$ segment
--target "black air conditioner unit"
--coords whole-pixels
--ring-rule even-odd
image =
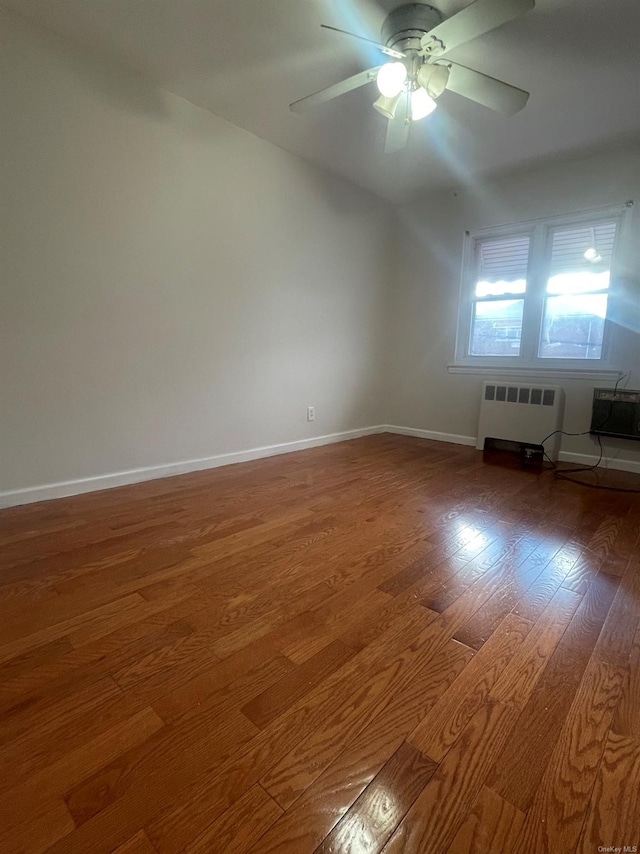
[[[640,391],[623,389],[615,391],[611,389],[595,388],[594,392],[592,416],[590,431],[593,434],[640,440]]]

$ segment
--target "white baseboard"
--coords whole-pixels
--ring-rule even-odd
[[[634,473],[640,473],[640,461],[636,461],[604,456],[598,468],[624,471]],[[582,466],[594,466],[598,461],[599,456],[560,451],[558,458],[560,461]]]
[[[435,441],[444,442],[468,446],[475,446],[476,442],[475,437],[437,432],[414,428],[410,428],[393,425],[384,425],[384,432],[427,439]]]
[[[0,492],[0,509],[47,500],[65,497],[177,475],[259,459],[349,440],[386,431],[384,425],[380,425],[257,448],[199,459],[135,469],[121,472],[9,491]]]
[[[10,491],[0,492],[0,509],[80,494],[208,469],[264,458],[381,433],[389,433],[427,439],[435,441],[475,447],[476,437],[444,433],[394,425],[378,425],[369,427],[220,455],[205,458],[136,469],[115,473]],[[600,467],[636,473],[640,473],[640,461],[603,457]],[[559,460],[577,465],[594,465],[598,460],[597,456],[560,451]]]
[[[475,437],[429,431],[416,428],[409,428],[392,425],[384,425],[384,432],[410,436],[475,447],[477,439]],[[640,461],[603,456],[600,467],[604,469],[617,470],[640,474]],[[575,465],[591,466],[598,462],[598,456],[560,451],[558,460]]]

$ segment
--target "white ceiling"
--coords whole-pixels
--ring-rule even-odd
[[[425,189],[454,184],[541,158],[590,147],[640,132],[640,0],[538,0],[534,11],[452,52],[450,58],[532,92],[526,110],[508,120],[449,92],[442,97],[437,112],[413,127],[409,148],[392,156],[382,154],[385,120],[372,109],[375,83],[320,107],[311,115],[290,114],[288,103],[379,62],[379,55],[351,39],[320,29],[320,22],[341,27],[378,39],[385,13],[402,3],[395,0],[111,0],[2,0],[2,4],[161,83],[164,87],[283,148],[319,164],[397,202]],[[467,0],[432,0],[446,17],[467,6]]]

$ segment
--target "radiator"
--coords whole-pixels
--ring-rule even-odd
[[[550,434],[562,428],[564,409],[564,390],[558,387],[527,384],[503,384],[496,382],[487,382],[483,384],[478,428],[477,449],[483,449],[486,438],[506,440],[530,444],[540,444]],[[561,436],[557,434],[544,443],[546,451],[551,460],[557,460]]]

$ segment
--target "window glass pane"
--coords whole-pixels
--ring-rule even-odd
[[[610,270],[599,272],[589,271],[551,275],[547,283],[547,293],[552,294],[563,294],[578,293],[605,290],[609,287],[610,275]]]
[[[524,300],[500,300],[475,303],[470,349],[470,355],[513,356],[518,356],[520,352],[520,346]]]
[[[521,279],[510,282],[503,280],[496,282],[477,281],[475,293],[476,297],[497,296],[524,294],[526,290],[526,279]]]
[[[568,294],[600,290],[609,288],[611,263],[616,234],[617,224],[613,222],[585,226],[554,229],[552,233],[551,266],[546,290],[550,294]]]
[[[598,359],[602,358],[602,345],[608,298],[608,294],[585,294],[571,294],[547,297],[546,302],[539,352],[539,357],[546,358]]]
[[[476,245],[476,272],[475,295],[478,297],[525,293],[528,264],[530,239],[528,234],[504,238],[478,241]]]

